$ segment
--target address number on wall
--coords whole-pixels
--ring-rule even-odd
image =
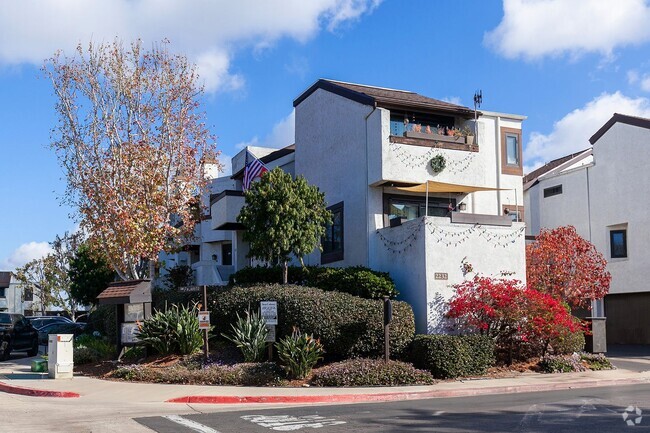
[[[437,280],[448,280],[448,273],[441,273],[437,272],[435,273],[434,274],[434,279]]]

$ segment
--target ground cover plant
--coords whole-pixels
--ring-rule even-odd
[[[310,382],[313,386],[328,386],[332,387],[351,386],[388,386],[411,385],[430,385],[434,383],[433,377],[428,371],[416,369],[412,364],[398,361],[388,361],[373,359],[352,359],[327,365],[314,372]]]

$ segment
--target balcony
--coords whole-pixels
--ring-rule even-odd
[[[213,230],[242,230],[243,226],[237,222],[237,217],[245,202],[242,191],[230,190],[226,190],[215,196],[210,203],[211,211],[210,228]]]
[[[371,267],[389,272],[404,300],[413,305],[418,333],[438,332],[443,328],[445,303],[454,293],[453,285],[460,283],[478,274],[498,276],[507,273],[509,277],[525,281],[525,224],[511,221],[507,216],[485,215],[452,212],[450,217],[422,217],[407,221],[400,225],[377,230],[371,241]]]

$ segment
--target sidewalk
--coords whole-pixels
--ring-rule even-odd
[[[388,401],[429,398],[456,397],[493,394],[545,391],[618,385],[650,383],[650,364],[647,371],[636,371],[620,368],[616,370],[555,374],[543,374],[529,373],[510,378],[445,381],[431,386],[342,388],[305,387],[301,388],[176,385],[120,382],[81,377],[65,380],[48,379],[46,374],[30,373],[31,358],[19,358],[0,364],[0,391],[37,397],[58,397],[79,398],[86,402],[189,403],[225,404],[246,403],[298,404]]]

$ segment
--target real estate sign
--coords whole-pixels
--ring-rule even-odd
[[[260,301],[260,307],[261,315],[264,319],[267,325],[278,325],[277,301]]]

